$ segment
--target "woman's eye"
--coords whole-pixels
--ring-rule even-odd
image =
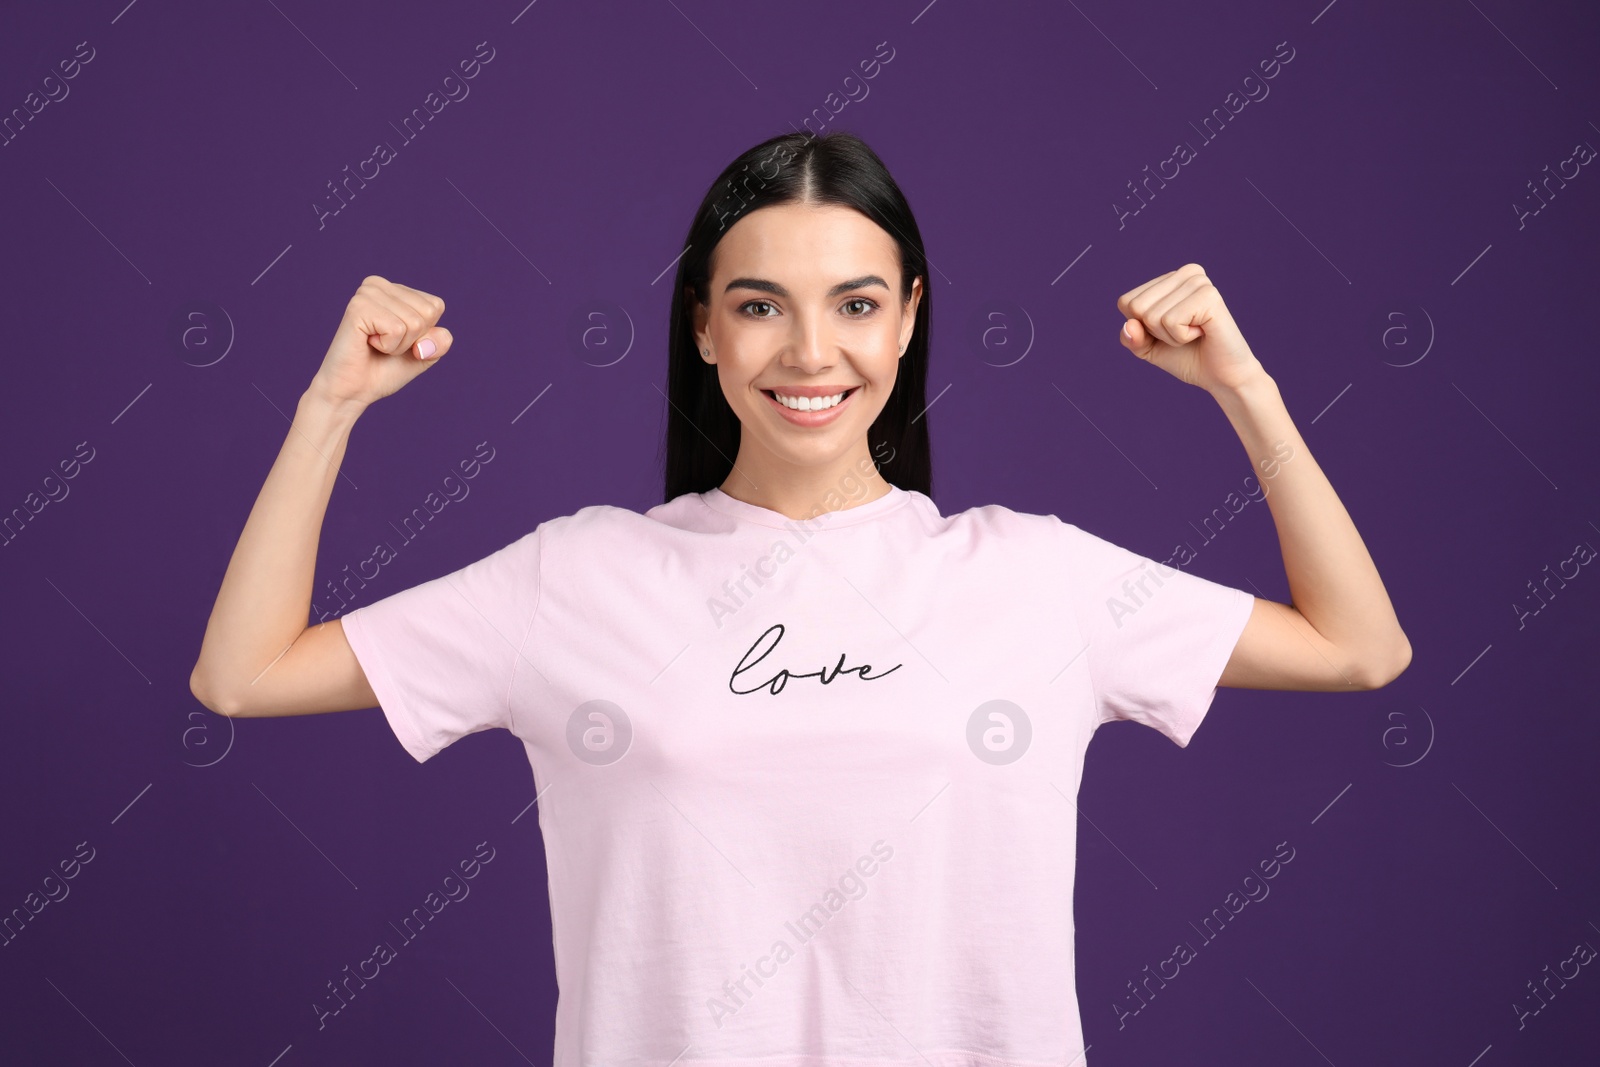
[[[754,318],[763,318],[774,317],[775,312],[775,306],[765,300],[755,300],[741,305],[740,310],[746,316]],[[846,317],[866,318],[878,310],[878,305],[869,299],[861,298],[853,298],[845,303],[844,307],[848,309],[854,305],[861,305],[862,309],[858,312],[851,312],[847,310]],[[774,314],[755,312],[755,308],[766,308]]]

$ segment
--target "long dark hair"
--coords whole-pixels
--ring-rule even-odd
[[[910,206],[879,157],[860,138],[840,129],[821,137],[799,132],[776,136],[751,147],[728,165],[709,189],[693,219],[677,269],[670,316],[664,499],[720,486],[732,471],[742,426],[720,389],[716,366],[700,359],[694,336],[691,300],[710,305],[709,265],[713,249],[736,220],[762,207],[797,202],[838,205],[855,209],[884,229],[898,244],[901,267],[901,303],[910,298],[914,278],[924,278],[909,347],[898,360],[895,386],[868,433],[868,447],[886,481],[901,488],[932,495],[930,451],[925,399],[931,294],[922,239]]]

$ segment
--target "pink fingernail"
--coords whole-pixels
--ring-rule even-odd
[[[434,354],[437,348],[435,342],[430,338],[423,338],[417,345],[417,352],[420,358],[425,359],[431,358]]]

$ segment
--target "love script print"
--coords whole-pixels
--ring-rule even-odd
[[[784,624],[774,624],[761,634],[741,659],[729,679],[730,690],[743,696],[767,688],[773,696],[780,692],[791,678],[818,678],[823,685],[828,685],[843,674],[855,674],[860,680],[878,680],[904,665],[899,664],[875,676],[868,673],[872,668],[870,664],[863,664],[857,667],[845,667],[847,653],[840,653],[838,661],[830,673],[826,667],[818,671],[798,673],[781,668],[765,680],[747,689],[741,689],[736,685],[741,675],[754,670],[776,647],[785,633]],[[776,634],[763,649],[763,644],[776,630]]]

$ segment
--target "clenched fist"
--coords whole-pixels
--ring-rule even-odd
[[[1251,351],[1218,292],[1200,265],[1191,263],[1153,279],[1117,298],[1117,306],[1127,320],[1120,334],[1121,343],[1139,357],[1158,366],[1187,383],[1215,394],[1218,390],[1236,389],[1265,371]]]
[[[450,331],[436,324],[446,307],[442,298],[371,274],[365,278],[348,304],[313,384],[332,400],[365,405],[393,394],[440,359],[451,346]]]

